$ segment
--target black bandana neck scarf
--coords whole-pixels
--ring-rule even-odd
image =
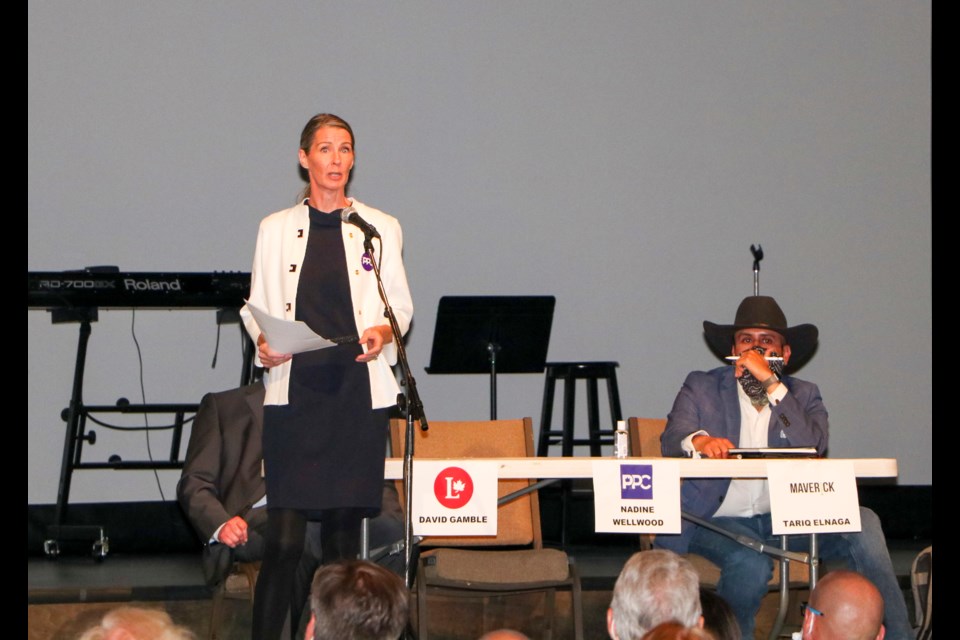
[[[749,370],[744,369],[743,373],[738,380],[744,391],[750,399],[753,406],[760,409],[769,403],[769,399],[761,381],[756,378]],[[778,378],[782,378],[783,364],[783,360],[768,362],[770,369]],[[754,347],[754,349],[763,355],[767,355],[765,351],[762,347]],[[769,357],[776,357],[780,355],[775,352],[770,352]]]

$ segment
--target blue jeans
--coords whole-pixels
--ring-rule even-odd
[[[876,585],[884,600],[886,636],[887,640],[907,640],[915,637],[909,621],[905,599],[895,574],[879,519],[872,510],[860,507],[862,531],[858,533],[818,534],[818,555],[821,561],[842,561],[848,569],[861,573]],[[768,591],[768,583],[772,576],[773,559],[703,527],[697,527],[688,551],[705,557],[721,568],[721,576],[716,590],[732,607],[745,640],[754,639],[755,617],[763,597]],[[772,546],[780,547],[780,536],[773,536],[770,513],[748,518],[715,517],[711,522],[726,530],[753,538]],[[809,551],[809,536],[799,535],[789,537],[789,551]]]

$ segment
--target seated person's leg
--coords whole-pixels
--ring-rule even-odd
[[[384,487],[381,512],[369,521],[369,550],[371,554],[381,548],[404,540],[404,521],[397,491],[393,482],[388,480]],[[401,576],[404,576],[405,554],[401,548],[397,553],[385,555],[371,559]]]
[[[727,537],[698,526],[688,552],[703,556],[721,568],[721,575],[716,592],[728,602],[733,610],[744,638],[754,638],[755,617],[759,609],[762,599],[768,590],[768,583],[772,576],[772,560],[767,556],[751,549]],[[723,529],[760,540],[764,539],[763,530],[764,524],[759,516],[751,518],[712,518],[712,522]],[[769,532],[769,517],[767,517],[766,532]]]

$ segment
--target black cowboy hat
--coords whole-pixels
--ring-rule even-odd
[[[803,324],[789,328],[784,313],[773,297],[766,296],[748,296],[739,304],[733,325],[720,325],[707,321],[703,322],[705,337],[709,347],[718,358],[723,359],[730,355],[735,333],[740,329],[751,328],[769,329],[782,335],[791,349],[791,357],[787,370],[794,370],[806,362],[816,349],[818,341],[818,328],[813,324]]]

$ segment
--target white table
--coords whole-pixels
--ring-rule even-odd
[[[593,478],[593,461],[615,459],[611,457],[544,457],[498,458],[499,478],[508,479],[526,478],[537,479],[568,478]],[[723,460],[674,458],[678,463],[681,478],[767,478],[769,465],[787,464],[796,461],[785,459],[739,459]],[[853,462],[855,475],[859,478],[889,478],[898,476],[897,460],[888,458],[848,459]],[[402,479],[403,458],[387,458],[385,466],[385,479]],[[664,458],[648,458],[632,457],[621,459],[626,461],[659,460]],[[433,458],[422,458],[416,455],[414,460],[436,460]],[[448,459],[452,462],[459,459]]]
[[[593,461],[616,459],[611,457],[578,457],[544,457],[498,458],[498,477],[502,479],[554,479],[593,478]],[[797,459],[703,459],[671,458],[678,461],[680,478],[767,478],[771,466],[794,463]],[[898,475],[897,460],[888,458],[847,459],[853,463],[855,477],[860,478],[892,478]],[[785,619],[787,602],[787,567],[784,559],[781,566],[781,594],[780,609],[770,637],[777,637]],[[403,479],[403,458],[387,458],[385,465],[385,478],[397,480]],[[816,534],[811,534],[810,559],[810,591],[816,585],[817,567]],[[665,458],[630,457],[619,460],[630,461],[661,461]],[[425,458],[415,456],[414,460],[447,460],[452,463],[464,458],[447,459]],[[804,460],[814,463],[818,460]]]

